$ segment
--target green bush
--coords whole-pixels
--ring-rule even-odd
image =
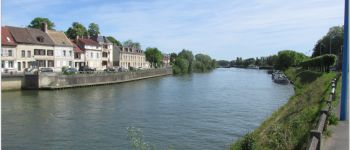
[[[331,113],[328,119],[329,121],[329,125],[337,125],[338,123],[338,119],[334,113]]]
[[[327,54],[320,56],[312,58],[312,59],[307,60],[300,63],[300,66],[304,68],[304,69],[308,69],[320,71],[329,71],[329,67],[332,66],[334,66],[337,60],[337,56],[332,54]]]

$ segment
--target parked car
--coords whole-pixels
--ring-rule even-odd
[[[64,73],[67,74],[74,74],[78,72],[79,71],[75,68],[68,68],[64,70]]]
[[[42,72],[54,72],[52,68],[40,68],[39,71]]]
[[[118,72],[127,72],[128,70],[129,69],[122,68],[122,67],[118,69]]]
[[[112,67],[109,67],[103,70],[106,72],[116,72],[116,69]]]
[[[83,66],[79,68],[79,71],[89,72],[93,72],[97,70],[94,68],[94,69],[87,66]]]

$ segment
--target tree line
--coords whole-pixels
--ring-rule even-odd
[[[210,71],[216,68],[217,67],[216,60],[211,58],[209,55],[203,54],[199,54],[193,55],[192,51],[184,49],[182,51],[177,54],[175,53],[171,53],[170,56],[170,63],[172,64],[173,68],[173,73],[176,74],[182,74],[196,72],[205,72]]]

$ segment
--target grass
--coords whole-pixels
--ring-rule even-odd
[[[306,149],[309,136],[309,131],[314,128],[318,118],[321,109],[323,105],[321,101],[327,98],[330,92],[330,81],[337,75],[334,73],[321,73],[309,71],[305,71],[301,69],[296,69],[294,68],[284,71],[288,78],[294,82],[295,89],[295,93],[284,106],[281,107],[276,111],[255,130],[253,132],[232,144],[231,143],[230,150],[241,149],[245,149],[246,145],[255,145],[250,148],[253,149],[260,149],[264,150],[273,149],[281,149],[285,150],[294,149]],[[246,144],[244,143],[251,140],[252,144]],[[246,140],[247,136],[249,138],[253,137],[253,139]]]

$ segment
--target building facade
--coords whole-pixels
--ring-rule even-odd
[[[64,33],[59,31],[47,30],[47,28],[46,28],[43,30],[47,33],[54,43],[54,70],[57,71],[61,71],[62,69],[62,67],[75,67],[74,64],[74,56],[73,45],[71,42]]]
[[[93,39],[101,46],[102,50],[102,63],[101,61],[102,68],[112,67],[113,65],[113,43],[108,40],[106,36],[98,36],[94,38]]]
[[[14,40],[7,27],[2,27],[1,30],[2,41],[1,54],[1,71],[4,72],[15,72],[22,69],[21,68],[21,63],[19,66],[20,68],[18,68],[17,63],[17,52],[16,54],[17,48],[17,44]]]
[[[75,44],[83,51],[84,55],[84,65],[90,67],[90,68],[94,68],[97,70],[103,70],[102,63],[102,47],[94,40],[88,37],[86,38],[81,38],[77,37],[76,41],[75,39]],[[82,55],[80,55],[80,60],[82,57]]]
[[[11,27],[7,26],[7,27],[14,39],[14,40],[17,44],[16,54],[17,66],[16,66],[18,71],[23,71],[28,68],[53,67],[55,66],[54,57],[54,43],[48,35],[48,34],[43,31],[39,29],[27,28]]]
[[[127,69],[131,67],[136,68],[149,68],[149,64],[146,60],[146,58],[144,52],[135,48],[132,48],[120,46],[114,46],[113,54],[113,60],[115,60],[113,64],[115,66],[121,67]]]

